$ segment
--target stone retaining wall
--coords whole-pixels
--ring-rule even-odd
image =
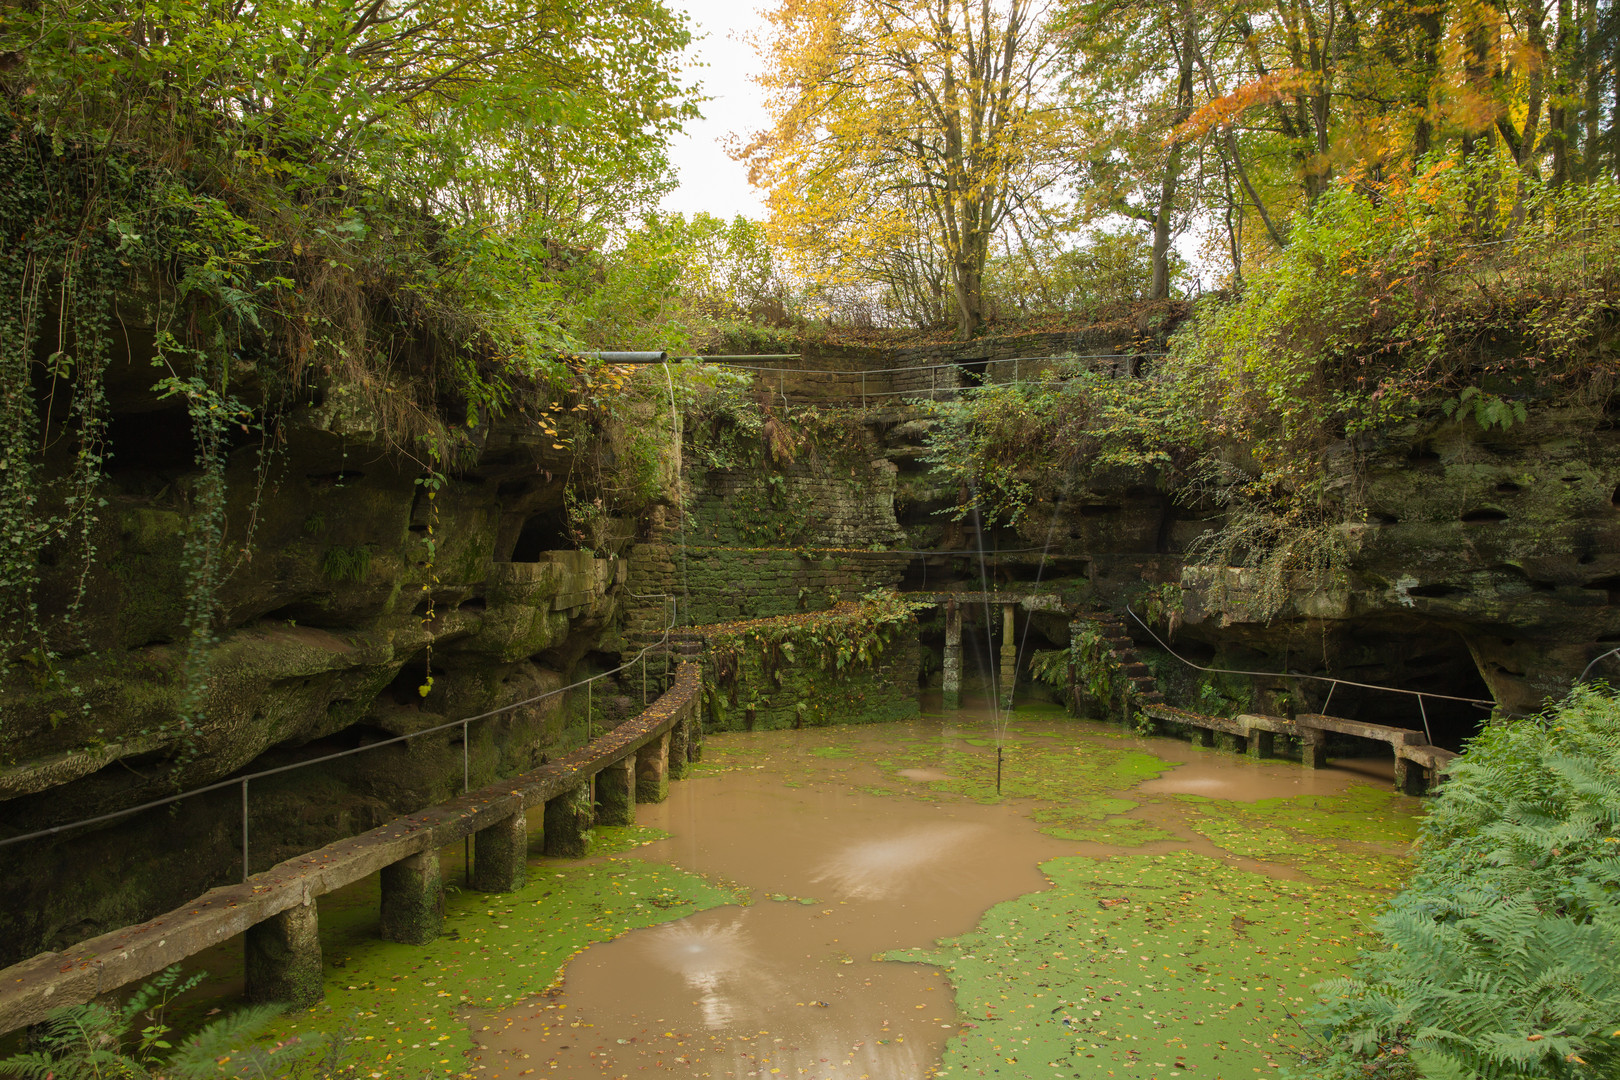
[[[743,618],[781,616],[828,606],[838,599],[852,599],[874,589],[899,583],[909,555],[866,551],[701,547],[688,548],[684,568],[677,544],[639,544],[629,554],[628,592],[646,597],[667,593],[691,602],[681,617],[682,625],[705,625]],[[624,639],[629,643],[653,640],[663,632],[669,612],[665,600],[627,599]]]

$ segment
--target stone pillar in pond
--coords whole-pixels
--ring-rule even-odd
[[[668,779],[673,780],[685,779],[688,769],[688,749],[690,742],[690,720],[684,718],[676,722],[670,733],[670,745],[668,763]]]
[[[1011,708],[1015,688],[1017,657],[1017,644],[1015,630],[1015,604],[1003,604],[1002,643],[1000,653],[1000,703],[1002,708]]]
[[[942,666],[942,686],[943,708],[953,710],[960,708],[962,657],[961,638],[962,634],[961,613],[955,598],[946,601],[945,636]]]
[[[1274,732],[1255,729],[1249,729],[1247,739],[1247,753],[1255,759],[1274,757]]]
[[[641,747],[636,755],[636,802],[657,803],[666,800],[668,791],[668,765],[670,738],[667,732]]]
[[[1326,734],[1323,730],[1306,728],[1302,731],[1301,746],[1302,763],[1306,768],[1319,769],[1327,767],[1326,742]]]
[[[284,1003],[299,1007],[311,1006],[323,998],[322,954],[318,934],[317,907],[311,898],[249,928],[244,935],[245,957],[245,996],[252,1003]]]
[[[547,855],[560,857],[581,858],[589,854],[592,841],[591,829],[594,813],[591,782],[587,780],[545,803],[544,816],[544,850]]]
[[[488,893],[512,892],[521,888],[526,880],[528,843],[527,817],[519,811],[474,834],[474,862],[471,884],[475,890]]]
[[[427,944],[437,939],[441,932],[443,921],[443,894],[439,852],[434,848],[407,857],[382,869],[380,874],[381,890],[380,935],[386,940],[407,944]]]
[[[1398,793],[1410,795],[1421,795],[1425,792],[1424,771],[1421,766],[1397,755],[1394,760],[1394,768],[1393,777],[1395,789]]]
[[[596,820],[605,825],[635,825],[636,758],[633,754],[608,766],[596,776]]]

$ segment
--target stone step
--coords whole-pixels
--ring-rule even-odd
[[[1151,670],[1145,663],[1121,657],[1121,669],[1128,677],[1151,676]]]

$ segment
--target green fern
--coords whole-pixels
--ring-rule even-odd
[[[175,1047],[168,1040],[171,1030],[162,1017],[167,1004],[202,981],[201,974],[183,980],[174,966],[140,987],[117,1010],[99,1002],[54,1010],[32,1033],[38,1048],[0,1060],[0,1075],[28,1080],[197,1080],[225,1078],[330,1078],[342,1075],[351,1040],[345,1033],[266,1046],[253,1042],[284,1010],[274,1005],[248,1007],[211,1023]]]
[[[1318,1079],[1381,1076],[1390,1080],[1614,1080],[1620,1073],[1620,701],[1605,688],[1584,687],[1539,717],[1493,724],[1480,734],[1454,766],[1422,829],[1414,878],[1376,922],[1383,948],[1362,954],[1354,977],[1320,985],[1315,1022],[1328,1041],[1300,1075]]]

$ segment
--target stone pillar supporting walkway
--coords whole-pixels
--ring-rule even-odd
[[[596,777],[596,819],[600,824],[624,826],[635,825],[636,757],[632,754],[606,767]]]
[[[1302,764],[1311,769],[1327,768],[1328,762],[1326,752],[1326,732],[1314,729],[1305,729],[1301,735],[1301,750]]]
[[[1006,603],[1002,605],[1003,622],[1000,655],[1000,704],[1002,708],[1011,708],[1015,688],[1017,659],[1017,644],[1015,628],[1015,604]]]
[[[1399,794],[1414,795],[1422,795],[1425,789],[1424,772],[1423,768],[1397,755],[1394,760],[1393,778],[1395,789]]]
[[[667,732],[639,748],[636,757],[636,802],[659,803],[667,799],[670,746],[670,738]]]
[[[946,602],[946,627],[942,666],[942,686],[943,708],[953,710],[960,708],[961,690],[962,648],[961,643],[962,631],[961,610],[953,597]]]
[[[590,829],[594,818],[594,811],[591,780],[587,777],[580,784],[545,802],[544,815],[544,850],[546,855],[581,859],[589,854],[591,843]]]
[[[244,935],[245,953],[245,996],[252,1003],[284,1003],[299,1007],[311,1006],[323,998],[322,952],[318,934],[317,905],[311,897],[249,928]]]
[[[385,940],[408,944],[426,944],[436,940],[441,933],[444,915],[441,867],[438,850],[433,848],[409,856],[382,869],[380,874],[381,888],[380,933]]]
[[[1259,759],[1274,757],[1274,732],[1259,730],[1250,730],[1247,741],[1247,752],[1249,756]]]
[[[680,780],[686,777],[689,765],[688,758],[691,736],[690,721],[683,719],[672,728],[669,737],[670,742],[669,750],[667,776],[669,780]]]
[[[488,893],[512,892],[522,887],[526,880],[528,845],[527,816],[520,810],[512,815],[474,834],[474,862],[471,883],[475,890]]]

